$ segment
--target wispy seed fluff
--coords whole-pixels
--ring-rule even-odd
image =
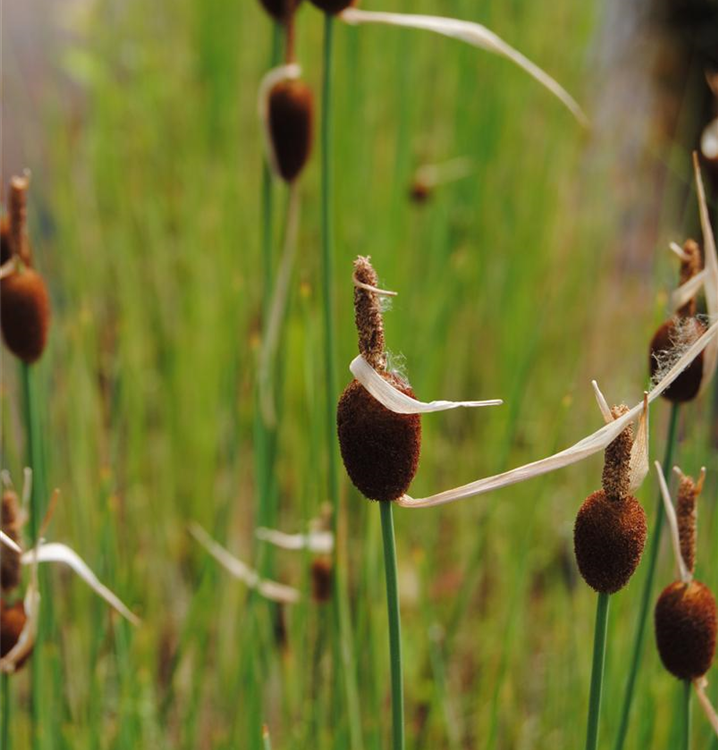
[[[694,295],[685,304],[678,308],[673,316],[659,327],[651,340],[649,356],[649,366],[651,379],[658,377],[664,364],[671,362],[676,352],[693,343],[706,331],[706,325],[696,317],[696,299]],[[690,401],[698,395],[702,382],[704,357],[702,352],[664,393],[663,397],[672,402],[679,403]],[[701,271],[703,264],[700,248],[694,240],[688,239],[683,247],[680,274],[680,285],[689,281]]]
[[[605,450],[605,460],[602,479],[602,488],[589,496],[579,510],[574,527],[574,549],[579,570],[586,583],[597,592],[611,594],[616,592],[625,586],[635,571],[641,559],[647,535],[646,517],[643,508],[631,494],[631,452],[633,445],[633,430],[630,424]],[[629,408],[624,405],[611,409],[614,419],[626,413]]]
[[[419,414],[399,414],[389,410],[375,399],[357,380],[353,380],[346,388],[340,398],[337,410],[337,425],[341,454],[348,475],[359,491],[369,499],[380,501],[393,501],[403,496],[408,489],[417,471],[421,445],[421,423]],[[377,276],[367,257],[358,257],[354,264],[354,284],[355,323],[358,333],[360,353],[382,377],[403,393],[413,398],[414,394],[409,384],[396,374],[388,371]]]

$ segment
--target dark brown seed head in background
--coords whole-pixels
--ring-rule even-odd
[[[276,21],[285,23],[296,10],[302,0],[260,0],[265,9]]]
[[[5,343],[12,353],[25,362],[30,364],[38,360],[46,346],[50,317],[50,305],[48,292],[42,277],[32,268],[26,266],[24,270],[14,272],[0,282],[0,325]]]
[[[12,256],[12,252],[9,219],[7,216],[3,216],[0,220],[0,265],[2,265],[9,261]]]
[[[0,526],[3,532],[20,546],[21,540],[21,529],[22,525],[17,495],[11,490],[7,489],[3,492],[0,510]],[[2,544],[0,548],[0,587],[3,592],[8,592],[16,588],[21,580],[21,565],[20,554]]]
[[[667,587],[661,594],[655,607],[654,620],[657,646],[662,661],[666,669],[677,678],[685,680],[694,680],[704,675],[710,668],[715,654],[717,622],[715,599],[709,589],[697,580],[689,583],[676,582]]]
[[[314,559],[311,564],[311,582],[312,598],[315,603],[325,603],[331,600],[332,596],[333,576],[332,562],[330,556],[322,556]]]
[[[18,641],[27,620],[25,613],[23,602],[19,601],[10,605],[0,599],[0,658],[4,657],[8,654]],[[31,654],[31,652],[16,665],[18,669],[25,663]]]
[[[300,80],[286,80],[273,85],[269,95],[269,109],[268,126],[277,168],[282,178],[288,182],[294,181],[305,165],[311,152],[313,136],[313,97],[310,88]]]
[[[683,318],[675,316],[659,326],[650,344],[649,367],[651,378],[655,379],[662,355],[674,351],[677,339],[689,345],[695,342],[706,330],[705,326],[699,319]],[[692,400],[698,395],[701,385],[703,374],[703,351],[693,361],[663,393],[663,397],[673,403],[684,403]]]
[[[311,0],[312,3],[319,9],[331,15],[335,15],[339,13],[354,4],[356,0]]]
[[[632,495],[619,500],[610,500],[603,490],[599,490],[588,497],[579,510],[574,527],[574,550],[579,570],[586,583],[597,592],[611,594],[617,592],[626,585],[638,566],[643,552],[647,534],[646,514],[640,504]]]

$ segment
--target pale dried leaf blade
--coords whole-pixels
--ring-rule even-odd
[[[522,69],[557,97],[583,126],[588,126],[588,121],[580,106],[566,90],[544,71],[523,55],[481,24],[450,18],[433,16],[365,11],[349,7],[340,14],[341,19],[352,25],[371,23],[411,28],[430,31],[465,42],[475,47],[483,49],[505,57]]]
[[[22,561],[24,565],[31,565],[34,557],[37,553],[37,563],[62,563],[67,565],[115,610],[132,624],[138,626],[141,621],[111,590],[101,583],[95,574],[76,552],[66,545],[58,543],[41,543],[40,546],[23,554]]]
[[[389,410],[401,414],[417,414],[444,411],[462,407],[471,408],[500,405],[504,402],[498,399],[479,401],[465,401],[459,402],[438,400],[430,402],[421,402],[401,392],[393,386],[378,373],[372,367],[360,354],[350,363],[350,370],[358,382],[378,401]]]
[[[657,460],[654,464],[658,475],[660,490],[668,523],[675,562],[678,568],[681,580],[686,583],[691,580],[691,575],[683,559],[680,546],[680,538],[676,513],[664,475],[660,464]]]
[[[268,599],[282,603],[296,603],[300,597],[299,591],[291,587],[271,581],[261,579],[259,574],[220,545],[198,524],[192,523],[189,527],[190,532],[194,537],[209,553],[223,567],[234,577],[243,582],[249,587],[256,590]]]
[[[424,498],[415,498],[405,495],[396,502],[400,507],[417,508],[431,507],[482,494],[517,483],[575,464],[604,449],[634,420],[639,416],[644,407],[643,400],[625,414],[565,450],[543,459],[515,468],[503,473],[474,481],[464,485]],[[689,347],[652,390],[648,394],[647,399],[650,404],[664,392],[707,345],[718,337],[718,321]]]
[[[671,306],[674,311],[682,307],[695,297],[703,287],[708,277],[707,271],[704,269],[673,291],[671,295]]]
[[[18,554],[22,554],[22,549],[18,546],[16,542],[4,532],[0,529],[0,542],[4,545]]]
[[[334,548],[333,535],[331,531],[312,531],[307,534],[289,534],[276,530],[263,527],[258,527],[255,532],[256,538],[269,543],[282,549],[296,551],[305,549],[316,554],[329,554]]]
[[[699,701],[708,720],[716,735],[718,736],[718,715],[709,698],[704,689],[708,686],[708,682],[705,676],[694,681],[694,685]]]
[[[706,272],[706,277],[704,286],[708,316],[710,321],[715,322],[718,318],[718,257],[714,235],[710,220],[702,178],[697,154],[694,151],[693,158],[696,186],[698,197],[700,217],[704,242],[704,268]],[[706,349],[704,356],[701,392],[706,390],[718,366],[718,338]]]
[[[649,411],[646,393],[646,399],[644,402],[644,407],[638,421],[638,427],[631,450],[630,463],[630,487],[631,491],[637,490],[642,484],[649,471]]]
[[[592,386],[598,406],[606,424],[608,424],[612,422],[614,418],[609,405],[604,395],[600,389],[596,380],[592,380]]]

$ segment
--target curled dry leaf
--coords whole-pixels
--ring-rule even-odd
[[[658,476],[660,489],[669,526],[672,547],[676,564],[678,568],[681,581],[688,584],[693,578],[685,562],[681,553],[680,540],[677,517],[667,484],[659,461],[654,463]]]

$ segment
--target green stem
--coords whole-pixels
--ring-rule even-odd
[[[0,747],[3,750],[10,750],[10,734],[9,730],[11,709],[10,708],[10,686],[8,674],[2,674],[0,681],[0,688],[2,692],[2,722],[0,732],[0,736],[2,740]]]
[[[37,398],[35,390],[35,368],[23,362],[21,366],[21,378],[22,382],[24,417],[26,433],[26,463],[32,470],[32,484],[30,500],[29,527],[30,543],[33,548],[38,539],[42,509],[42,499],[45,483]],[[31,668],[31,695],[30,702],[32,746],[39,749],[41,742],[39,731],[41,722],[40,711],[40,692],[41,678],[40,640],[43,628],[39,628],[35,638],[34,655],[30,660]]]
[[[605,658],[607,629],[610,595],[601,592],[598,596],[595,626],[592,672],[589,705],[588,723],[586,745],[586,750],[596,750],[598,741],[600,710],[602,693]]]
[[[623,750],[628,730],[631,708],[635,691],[635,687],[643,651],[648,613],[651,605],[654,579],[664,518],[663,504],[660,494],[657,501],[652,537],[649,547],[646,576],[642,593],[638,619],[635,634],[629,674],[625,691],[619,728],[613,750]],[[673,404],[671,408],[667,438],[663,464],[663,472],[666,476],[671,468],[676,441],[679,410],[679,404]]]
[[[682,725],[683,735],[682,739],[681,750],[690,750],[691,720],[691,696],[692,684],[690,680],[684,680],[682,685],[683,693],[683,700],[682,704],[683,712],[683,720]]]
[[[402,672],[401,635],[396,556],[392,509],[391,502],[380,502],[386,580],[389,632],[391,674],[393,737],[392,750],[404,750],[404,723],[403,719],[404,707]]]

